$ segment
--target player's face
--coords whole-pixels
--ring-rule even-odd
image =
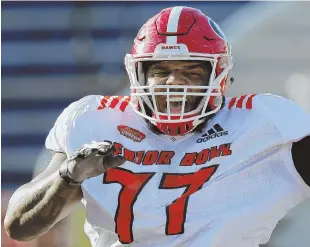
[[[160,85],[169,85],[174,86],[178,85],[191,86],[205,86],[208,84],[211,71],[211,67],[210,65],[200,61],[163,61],[161,62],[154,63],[148,67],[147,74],[147,84],[151,86]],[[187,96],[184,111],[189,112],[196,109],[202,98],[197,96]],[[156,102],[158,111],[164,113],[168,113],[167,108],[167,95],[157,95],[156,98]],[[176,96],[170,96],[170,113],[177,114],[181,112],[182,106],[182,101],[171,102],[171,98],[181,98],[182,96],[174,95]],[[203,92],[206,90],[200,89],[190,89],[190,88],[186,91],[191,92]],[[170,89],[171,92],[183,92],[183,89]],[[155,92],[166,91],[166,89],[156,89]]]

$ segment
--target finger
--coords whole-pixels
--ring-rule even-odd
[[[106,170],[110,168],[113,168],[118,167],[124,164],[127,161],[123,158],[125,157],[119,156],[115,156],[109,155],[111,156],[106,156],[103,160],[103,166]]]
[[[96,146],[95,147],[93,143],[92,146],[93,147],[86,147],[80,151],[80,152],[77,157],[80,157],[85,158],[91,155],[92,156],[98,156],[105,155],[109,155],[114,153],[116,149],[115,148],[111,142],[105,142],[101,143]]]
[[[97,154],[100,155],[104,155],[108,156],[113,154],[116,150],[116,149],[113,145],[113,144],[105,147],[101,147],[97,150]]]

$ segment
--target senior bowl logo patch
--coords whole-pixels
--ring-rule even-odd
[[[125,137],[130,139],[134,141],[135,142],[140,142],[145,139],[146,135],[143,133],[137,130],[127,126],[123,125],[118,125],[117,128],[121,135],[125,136]]]

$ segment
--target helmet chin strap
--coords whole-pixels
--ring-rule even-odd
[[[152,122],[160,131],[167,135],[172,136],[183,136],[194,130],[196,126],[200,123],[204,121],[204,117],[203,119],[199,119],[186,121],[186,118],[191,118],[197,116],[201,115],[200,114],[199,112],[188,115],[184,116],[184,117],[181,121],[172,123],[159,121],[156,122]],[[159,120],[168,120],[168,115],[158,114],[158,116]],[[196,109],[198,108],[202,108],[203,105],[206,98],[207,97],[203,97],[200,102]],[[172,120],[179,120],[181,119],[181,115],[179,116],[170,116],[171,121]],[[154,112],[152,112],[154,118],[155,117],[156,117]]]
[[[181,136],[185,135],[190,132],[200,123],[204,121],[203,119],[201,120],[195,120],[185,121],[174,123],[170,123],[154,122],[155,126],[162,132],[167,135],[172,136]],[[167,116],[159,115],[160,120],[167,120],[168,118]],[[176,120],[180,118],[179,116],[171,116],[171,120]],[[187,116],[188,118],[200,115],[198,114],[194,114]]]

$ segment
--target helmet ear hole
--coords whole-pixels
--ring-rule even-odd
[[[228,89],[233,83],[235,79],[234,78],[231,74],[232,73],[228,73],[226,81],[226,84],[225,88]]]
[[[235,80],[234,77],[230,77],[229,82],[230,80],[230,84],[233,84],[234,80]]]

